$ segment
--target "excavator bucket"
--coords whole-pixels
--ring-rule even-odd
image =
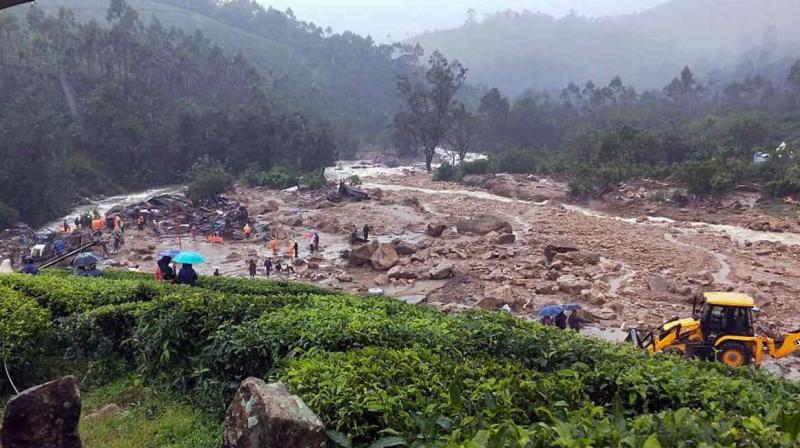
[[[0,10],[1,10],[25,3],[29,3],[33,1],[34,0],[0,0]]]

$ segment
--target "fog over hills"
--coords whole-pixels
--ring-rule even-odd
[[[470,81],[499,87],[511,92],[520,92],[526,89],[559,88],[570,82],[582,83],[591,80],[605,82],[617,75],[640,89],[664,86],[685,65],[689,65],[701,77],[724,77],[735,71],[746,76],[759,65],[765,66],[797,52],[799,36],[795,31],[800,15],[800,2],[792,0],[673,0],[645,11],[632,14],[598,19],[572,14],[559,18],[536,12],[501,12],[454,29],[425,33],[408,41],[419,44],[428,51],[439,50],[449,57],[458,58],[470,68]]]

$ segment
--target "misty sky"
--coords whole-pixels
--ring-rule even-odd
[[[350,30],[363,35],[370,34],[378,41],[386,41],[389,34],[395,41],[430,30],[456,27],[464,22],[467,10],[473,7],[481,18],[484,14],[506,9],[540,11],[559,17],[573,10],[583,15],[594,16],[615,15],[629,13],[651,7],[668,0],[448,0],[257,0],[266,5],[270,5],[282,11],[291,6],[297,17],[324,27],[329,25],[337,32]]]

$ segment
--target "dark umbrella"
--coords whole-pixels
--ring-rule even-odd
[[[86,252],[87,253],[82,253],[76,257],[73,261],[73,266],[78,267],[88,267],[97,264],[101,259],[100,257],[92,253]]]
[[[564,307],[560,305],[549,305],[551,306],[546,306],[539,310],[539,317],[553,317],[563,313]]]

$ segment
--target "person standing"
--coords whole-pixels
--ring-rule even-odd
[[[192,224],[190,228],[190,232],[192,240],[196,242],[197,240],[198,232],[198,228],[196,224]]]
[[[63,240],[59,239],[60,240],[55,241],[54,246],[55,255],[58,257],[62,256],[64,253],[65,248],[65,244]]]
[[[257,269],[257,265],[255,259],[250,259],[249,264],[249,272],[251,280],[256,278]]]
[[[363,230],[363,238],[367,243],[369,240],[369,236],[370,230],[371,230],[369,225],[365,224],[363,227],[362,232]]]
[[[273,254],[273,257],[277,257],[278,253],[278,243],[277,238],[273,235],[272,239],[270,241],[270,248]]]
[[[178,274],[177,281],[178,284],[183,284],[195,287],[198,276],[196,272],[193,268],[191,264],[183,264]]]
[[[319,246],[320,238],[318,233],[316,232],[314,232],[313,241],[314,252],[319,251]]]
[[[295,239],[293,242],[294,259],[299,257],[299,245],[297,240]]]
[[[272,267],[272,262],[271,258],[267,258],[264,262],[264,265],[267,277],[270,277],[271,272],[273,265]]]
[[[73,222],[76,229],[80,229],[81,227],[81,222],[80,218],[76,216]]]
[[[242,230],[244,234],[245,238],[245,239],[249,239],[252,232],[252,228],[250,227],[249,223],[246,223],[243,228]]]

